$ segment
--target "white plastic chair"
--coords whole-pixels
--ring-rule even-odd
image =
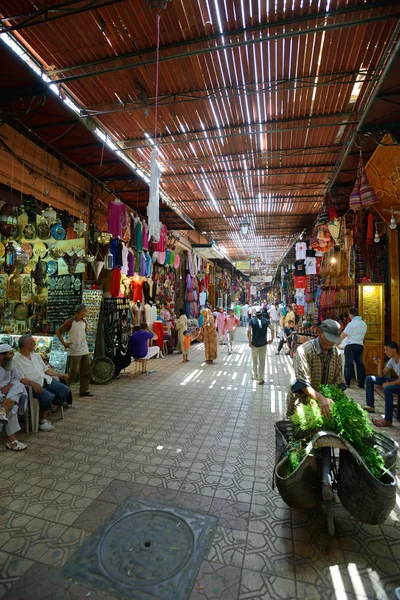
[[[32,433],[38,433],[39,429],[39,412],[40,408],[38,399],[34,395],[33,388],[29,385],[25,385],[28,395],[28,407],[27,412],[30,412]],[[29,415],[26,415],[26,432],[29,433]],[[64,419],[64,410],[62,406],[60,407],[61,413],[61,418]]]

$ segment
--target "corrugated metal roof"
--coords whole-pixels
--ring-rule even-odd
[[[244,258],[254,252],[275,267],[301,231],[314,221],[346,134],[354,130],[359,118],[357,109],[370,84],[396,26],[400,4],[387,2],[288,0],[197,0],[192,2],[173,0],[161,13],[158,126],[161,165],[164,171],[161,187],[194,222],[225,248],[231,258]],[[65,88],[110,134],[140,167],[148,171],[151,148],[154,141],[156,11],[150,11],[143,0],[125,0],[90,12],[20,29],[14,33],[40,60],[45,70]],[[30,0],[15,0],[3,17],[29,12],[33,8]],[[241,218],[250,218],[250,233],[244,244],[238,234]],[[58,3],[54,0],[48,0],[46,5],[49,9]],[[14,18],[8,25],[22,23]]]

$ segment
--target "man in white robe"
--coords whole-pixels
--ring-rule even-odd
[[[18,417],[18,412],[25,412],[28,398],[25,387],[20,381],[21,376],[17,368],[13,363],[13,352],[11,347],[7,344],[0,344],[0,423],[5,425],[6,432],[8,439],[6,445],[8,449],[16,451],[26,450],[27,445],[18,441],[15,434],[21,429],[19,424]]]

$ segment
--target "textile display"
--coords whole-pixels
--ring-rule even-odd
[[[161,173],[157,161],[157,145],[152,148],[151,159],[150,186],[149,195],[149,202],[147,208],[148,223],[149,229],[148,234],[155,242],[159,242],[160,237],[159,200],[159,187],[160,175]]]
[[[107,221],[107,226],[108,230],[114,238],[121,237],[126,226],[127,222],[127,214],[126,205],[121,202],[109,202],[108,206]]]

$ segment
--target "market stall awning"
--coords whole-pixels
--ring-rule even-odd
[[[2,12],[4,31],[30,51],[58,90],[69,94],[82,110],[82,119],[89,115],[132,160],[139,169],[147,173],[156,130],[162,176],[161,190],[232,259],[247,259],[252,254],[273,270],[303,231],[312,227],[331,182],[344,168],[344,156],[369,108],[399,46],[399,4],[388,0],[315,3],[310,0],[280,1],[272,3],[171,0],[161,14],[159,69],[157,76],[157,11],[149,9],[144,0],[97,1],[90,7],[81,2],[70,5],[68,15],[57,14],[58,0],[47,1],[48,15],[33,13],[29,0],[18,0]],[[111,168],[103,177],[106,184],[129,185],[119,172]],[[335,187],[334,200],[340,212],[347,209],[347,194]],[[251,226],[246,239],[240,235],[240,221],[246,216]],[[348,180],[356,177],[353,162],[345,166]],[[158,120],[155,128],[155,106],[158,104]],[[159,93],[156,100],[156,81]]]

